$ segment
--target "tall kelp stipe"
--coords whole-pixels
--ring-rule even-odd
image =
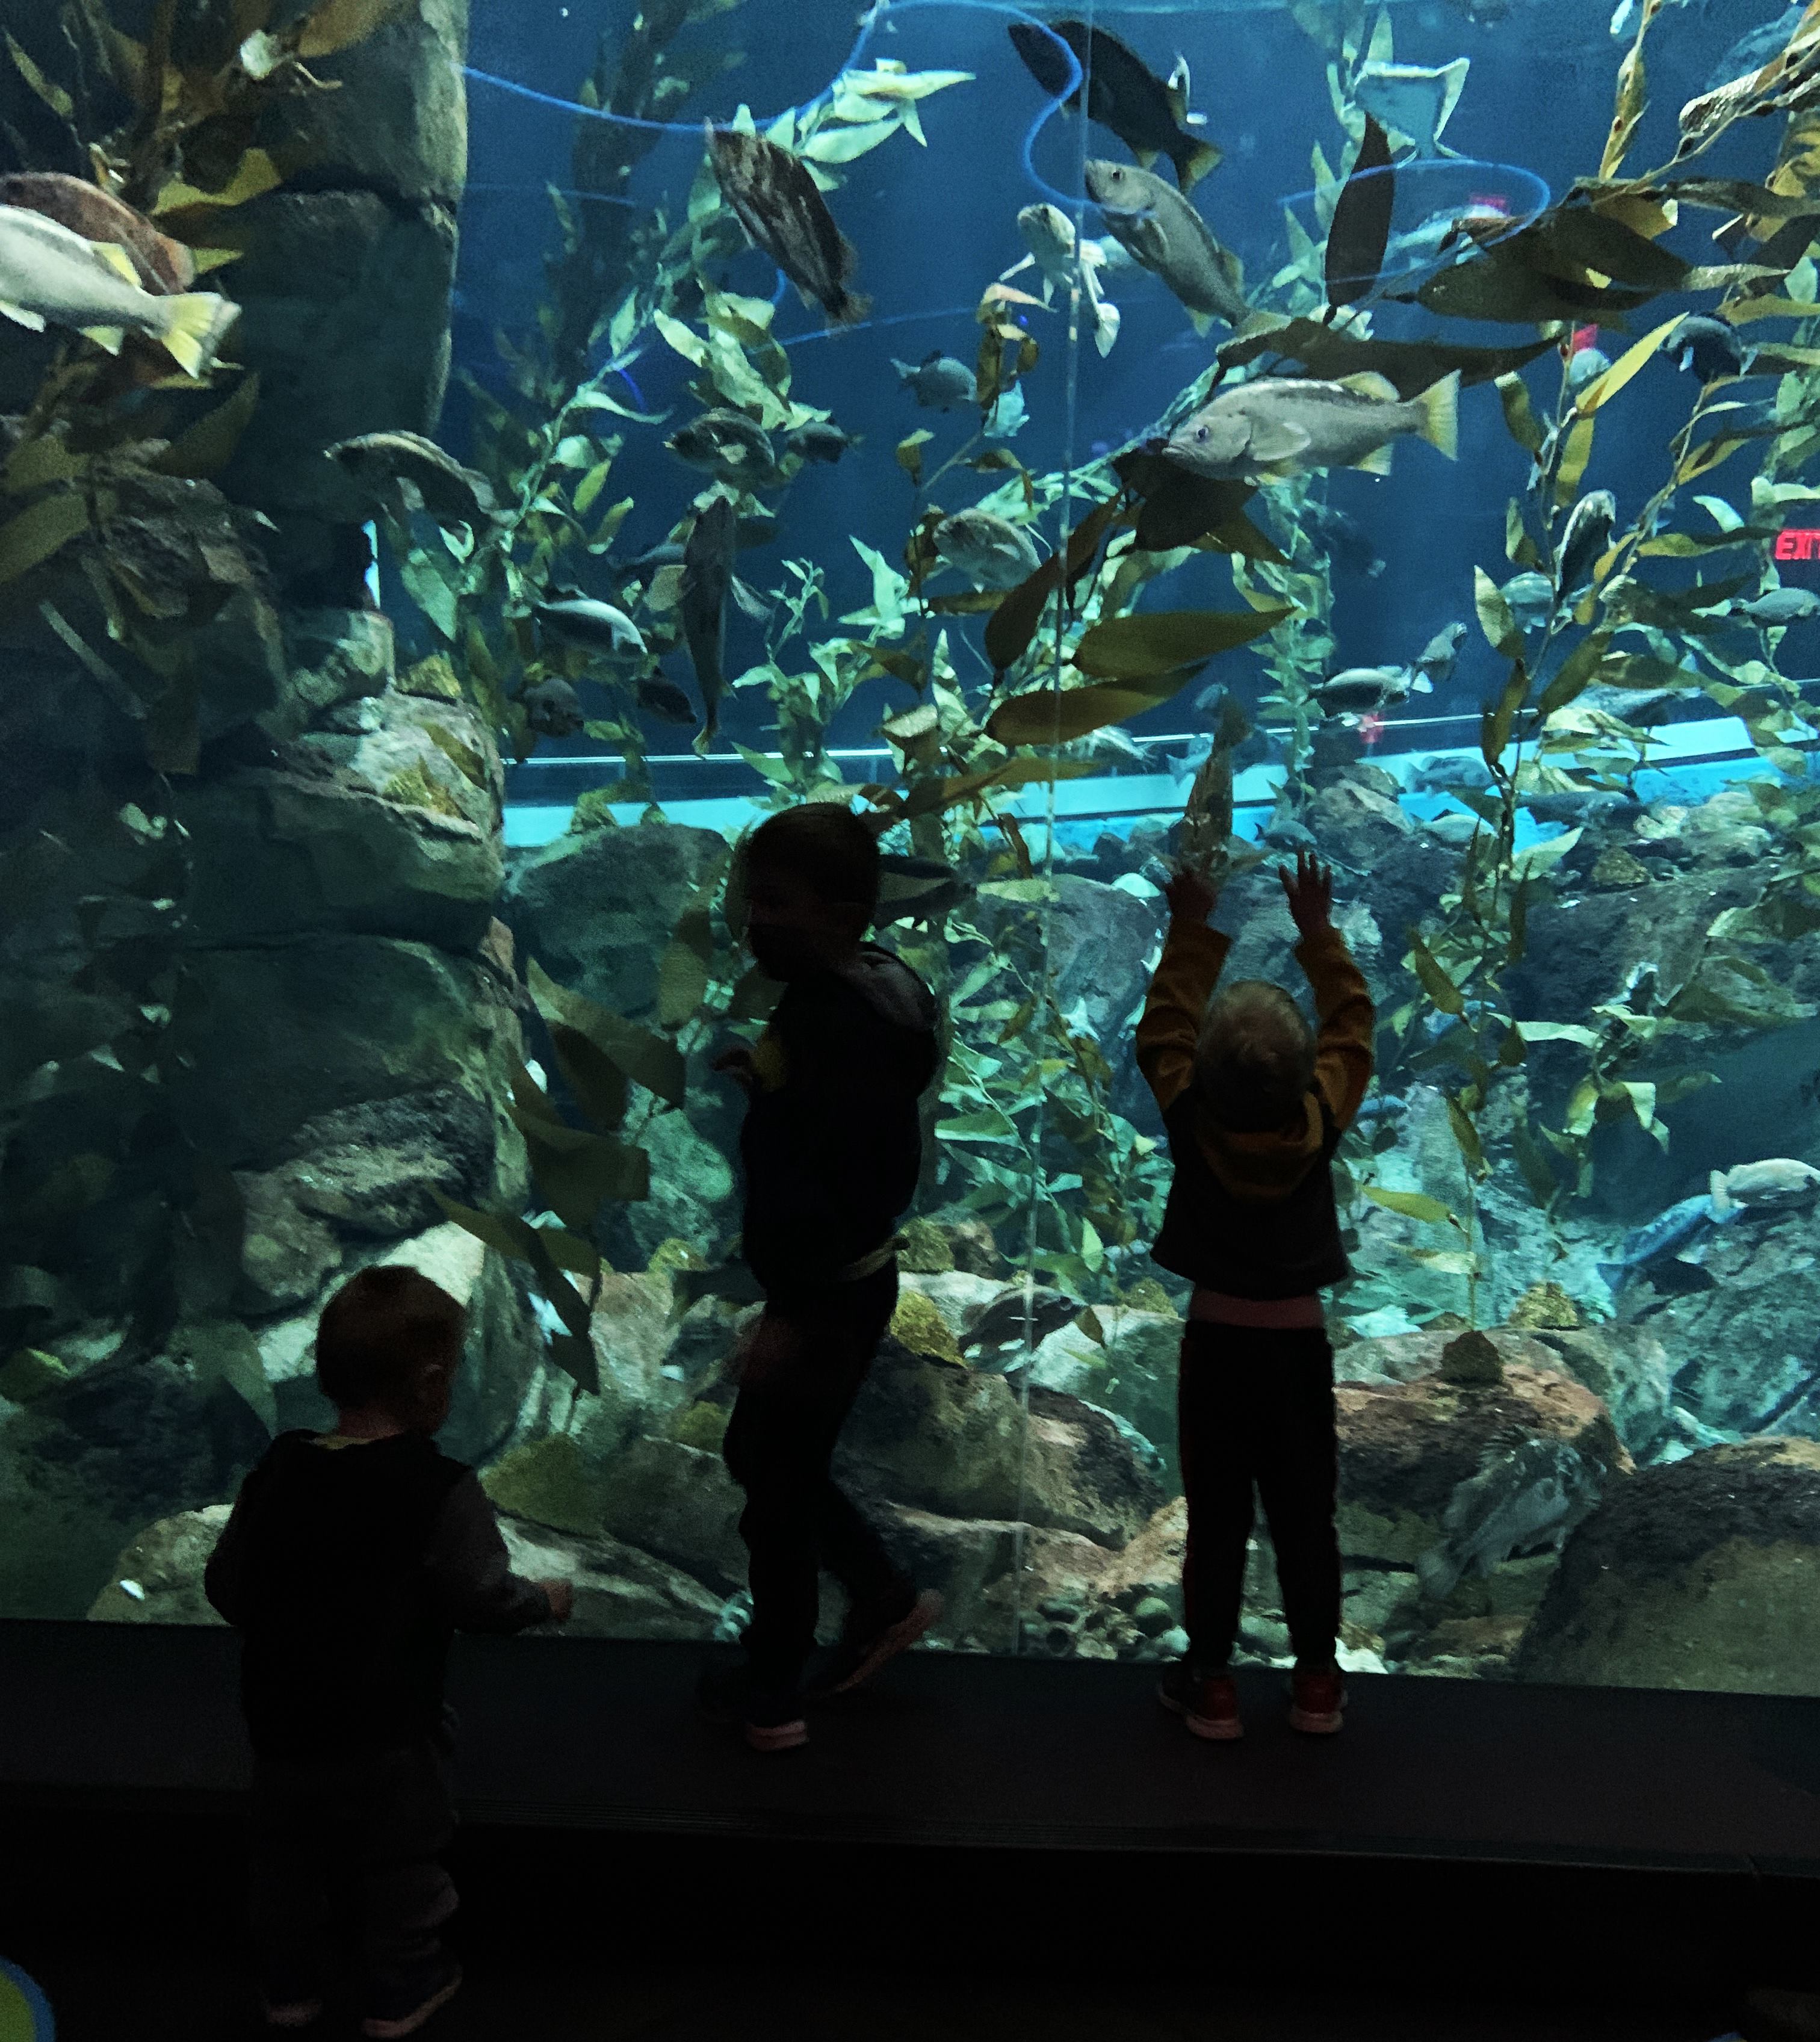
[[[259,717],[281,736],[284,655],[256,515],[231,503],[217,484],[260,402],[258,378],[201,361],[193,375],[151,338],[92,339],[48,333],[36,397],[15,426],[0,476],[0,603],[17,648],[14,706],[42,686],[75,688],[55,717],[94,734],[95,769],[70,793],[40,796],[4,855],[8,934],[68,963],[58,993],[8,1005],[6,1061],[18,1077],[32,1072],[32,1111],[59,1121],[65,1151],[48,1159],[12,1144],[0,1342],[6,1394],[19,1401],[63,1379],[63,1366],[40,1347],[44,1326],[122,1305],[132,1315],[117,1354],[128,1362],[166,1348],[232,1387],[270,1426],[273,1402],[251,1334],[230,1308],[244,1214],[231,1171],[178,1131],[172,1022],[193,1014],[200,996],[185,960],[197,874],[182,804],[207,740]],[[309,67],[354,51],[400,11],[396,0],[321,0],[275,29],[265,0],[224,10],[159,0],[143,42],[122,31],[101,0],[70,0],[0,55],[37,103],[41,147],[7,132],[18,170],[55,169],[136,211],[151,266],[212,290],[258,231],[248,205],[304,169],[312,156],[312,107],[337,88]],[[110,1241],[105,1276],[71,1280],[100,1232]]]
[[[1497,1148],[1507,1149],[1531,1195],[1549,1216],[1592,1189],[1595,1130],[1631,1121],[1666,1148],[1663,1111],[1713,1079],[1698,1060],[1729,1031],[1771,1027],[1808,1013],[1778,981],[1762,953],[1820,927],[1820,878],[1803,832],[1818,805],[1791,740],[1809,733],[1798,685],[1777,671],[1768,633],[1761,658],[1727,656],[1735,599],[1757,575],[1705,579],[1706,563],[1753,551],[1766,580],[1777,507],[1816,492],[1775,480],[1811,453],[1814,273],[1807,253],[1820,220],[1814,185],[1815,126],[1798,103],[1820,56],[1820,10],[1805,10],[1784,54],[1755,75],[1682,109],[1680,149],[1662,171],[1626,180],[1617,176],[1642,110],[1643,40],[1659,10],[1648,4],[1621,71],[1612,135],[1598,178],[1582,181],[1562,208],[1417,293],[1432,308],[1543,324],[1544,333],[1624,320],[1664,291],[1718,290],[1717,316],[1742,329],[1773,319],[1796,322],[1792,340],[1760,348],[1752,369],[1782,373],[1773,419],[1733,394],[1734,378],[1705,380],[1669,447],[1664,481],[1622,527],[1608,492],[1581,491],[1600,415],[1673,338],[1684,315],[1662,321],[1577,390],[1566,373],[1545,421],[1516,369],[1498,377],[1506,423],[1532,463],[1525,494],[1508,506],[1506,551],[1514,568],[1547,580],[1547,622],[1527,634],[1497,582],[1480,568],[1474,606],[1486,639],[1511,669],[1480,733],[1490,788],[1454,790],[1479,820],[1439,920],[1409,935],[1417,996],[1387,1018],[1398,1047],[1385,1073],[1449,1072],[1445,1105],[1466,1174],[1466,1210],[1368,1183],[1363,1195],[1449,1234],[1445,1245],[1402,1250],[1438,1272],[1462,1275],[1474,1323],[1487,1266],[1476,1206]],[[1657,967],[1639,966],[1583,1019],[1516,1018],[1505,981],[1524,956],[1528,923],[1580,840],[1573,828],[1519,851],[1517,818],[1525,797],[1585,790],[1631,790],[1650,755],[1651,725],[1699,692],[1741,719],[1772,776],[1750,782],[1775,849],[1758,866],[1757,901],[1717,914],[1670,983]],[[1686,176],[1679,168],[1735,122],[1794,105],[1775,165],[1761,185]],[[1672,529],[1683,493],[1755,441],[1765,449],[1747,518],[1719,497],[1696,496],[1711,530]],[[1731,215],[1720,235],[1737,259],[1702,270],[1659,246],[1684,206]],[[1643,563],[1661,559],[1694,563],[1694,585],[1672,591],[1646,577]]]

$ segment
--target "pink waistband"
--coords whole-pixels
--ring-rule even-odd
[[[1191,1320],[1253,1329],[1286,1330],[1321,1329],[1325,1323],[1321,1298],[1313,1294],[1278,1299],[1245,1298],[1199,1287],[1194,1293],[1188,1314]]]

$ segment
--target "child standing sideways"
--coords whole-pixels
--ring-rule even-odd
[[[209,1600],[243,1635],[241,1698],[254,1755],[250,1911],[270,2027],[305,2029],[321,2016],[331,1889],[345,1882],[358,1888],[367,1964],[365,2036],[401,2036],[416,2032],[459,1988],[461,1971],[438,1937],[457,1899],[438,1857],[456,1826],[447,1774],[453,1719],[443,1702],[444,1669],[452,1628],[506,1633],[570,1616],[570,1585],[514,1575],[491,1505],[471,1469],[440,1454],[432,1437],[446,1420],[465,1333],[461,1306],[414,1268],[387,1265],[364,1270],[341,1288],[320,1315],[315,1378],[340,1414],[334,1432],[285,1432],[247,1476],[205,1575]]]
[[[820,1569],[832,1572],[849,1597],[843,1635],[810,1692],[845,1692],[916,1641],[940,1616],[941,1597],[916,1589],[830,1474],[836,1439],[893,1314],[898,1291],[894,1226],[913,1198],[923,1157],[917,1103],[939,1063],[935,1000],[923,981],[887,949],[862,940],[876,910],[881,866],[875,836],[863,820],[836,803],[816,803],[776,813],[755,830],[745,848],[746,940],[757,965],[786,988],[756,1046],[732,1050],[717,1061],[748,1093],[740,1145],[744,1182],[742,1252],[767,1302],[732,1365],[740,1385],[722,1448],[729,1471],[747,1494],[739,1527],[748,1548],[753,1613],[744,1635],[745,1663],[703,1673],[698,1699],[708,1715],[741,1727],[748,1744],[767,1753],[804,1745],[803,1672],[815,1642]]]
[[[1164,1677],[1158,1698],[1203,1738],[1236,1739],[1243,1729],[1228,1663],[1237,1632],[1256,1485],[1269,1527],[1294,1658],[1290,1723],[1299,1731],[1339,1731],[1345,1697],[1335,1654],[1343,1585],[1336,1525],[1337,1452],[1332,1356],[1318,1292],[1349,1278],[1331,1182],[1332,1159],[1373,1073],[1374,1011],[1365,981],[1331,920],[1332,874],[1302,853],[1294,876],[1279,870],[1321,1023],[1315,1034],[1286,990],[1263,981],[1238,981],[1213,996],[1230,939],[1206,926],[1218,893],[1194,872],[1180,872],[1165,890],[1171,922],[1137,1034],[1137,1060],[1163,1114],[1175,1173],[1153,1259],[1195,1284],[1179,1364],[1179,1451],[1188,1518],[1183,1584],[1189,1656]]]

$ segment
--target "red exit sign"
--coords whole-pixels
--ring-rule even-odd
[[[1774,556],[1777,561],[1820,561],[1820,528],[1786,528],[1777,534],[1774,545]]]

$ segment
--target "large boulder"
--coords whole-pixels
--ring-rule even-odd
[[[660,958],[691,896],[710,867],[725,858],[726,842],[717,832],[679,824],[655,823],[627,829],[598,829],[568,835],[542,847],[511,852],[499,912],[514,932],[521,955],[536,961],[559,984],[633,1020],[647,1020],[655,1009]]]
[[[972,917],[1001,953],[1022,943],[1042,943],[1058,1006],[1110,1052],[1126,1038],[1126,1021],[1145,992],[1150,958],[1160,936],[1160,916],[1155,897],[1080,876],[1061,874],[1053,879],[987,883],[978,889]]]
[[[1573,1536],[1515,1658],[1515,1672],[1527,1680],[1810,1695],[1820,1692],[1820,1444],[1805,1440],[1757,1440],[1697,1452],[1672,1465],[1647,1468],[1617,1487]]]
[[[109,1577],[97,1593],[86,1613],[91,1620],[139,1623],[164,1623],[224,1627],[225,1622],[208,1600],[202,1582],[206,1564],[231,1515],[233,1505],[223,1502],[162,1518],[146,1527],[117,1557]]]

